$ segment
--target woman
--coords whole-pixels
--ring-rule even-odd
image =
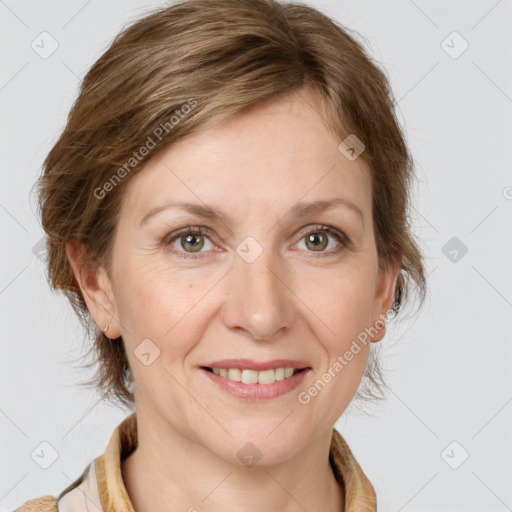
[[[423,300],[425,291],[422,256],[408,228],[407,211],[413,164],[393,109],[394,104],[387,78],[345,29],[311,7],[268,0],[186,0],[144,17],[124,30],[87,73],[63,133],[47,157],[38,187],[42,222],[48,237],[50,283],[65,292],[86,328],[92,329],[99,368],[95,385],[107,398],[135,409],[114,431],[104,453],[86,467],[82,475],[59,495],[30,500],[18,509],[71,511],[256,510],[374,511],[377,499],[373,487],[334,424],[357,393],[363,378],[373,386],[364,391],[376,398],[383,385],[371,346],[385,337],[386,321],[400,310],[413,281]]]

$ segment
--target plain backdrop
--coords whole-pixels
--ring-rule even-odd
[[[387,332],[381,353],[391,391],[386,402],[361,415],[349,409],[336,424],[377,492],[379,511],[503,511],[512,509],[512,349],[510,329],[512,314],[512,178],[510,149],[512,144],[512,0],[441,1],[411,0],[314,0],[309,2],[360,34],[360,40],[387,72],[398,102],[397,110],[417,166],[411,223],[426,256],[429,292],[421,313]],[[38,246],[43,234],[31,192],[43,160],[62,130],[82,77],[125,24],[163,2],[77,0],[36,2],[0,0],[1,75],[0,80],[1,135],[0,242],[1,385],[0,422],[1,435],[0,510],[12,510],[27,499],[64,490],[103,451],[113,429],[130,412],[106,405],[95,392],[78,387],[76,383],[90,376],[68,363],[82,353],[84,333],[63,295],[50,292]],[[59,455],[49,469],[42,469],[31,456],[48,442]],[[59,46],[45,59],[32,47],[44,36],[48,52],[54,39]]]

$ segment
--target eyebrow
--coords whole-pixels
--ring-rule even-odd
[[[153,208],[146,213],[139,223],[139,228],[148,222],[150,218],[163,211],[172,208],[178,208],[188,212],[196,216],[213,220],[218,220],[224,223],[229,222],[230,216],[225,212],[215,210],[205,204],[182,202],[170,202]],[[296,218],[301,218],[320,213],[338,206],[343,206],[357,213],[364,226],[364,216],[361,209],[355,204],[348,199],[339,197],[334,199],[318,201],[308,203],[302,202],[295,204],[287,215],[291,215]]]

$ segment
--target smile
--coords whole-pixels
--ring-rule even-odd
[[[226,393],[233,397],[252,401],[273,399],[286,394],[297,387],[312,368],[296,369],[289,367],[264,370],[260,371],[234,368],[226,369],[218,368],[200,367],[201,373],[209,379],[221,392]]]
[[[291,377],[298,372],[304,370],[288,367],[279,367],[281,368],[269,369],[260,371],[247,369],[231,368],[227,369],[223,368],[205,368],[216,375],[230,380],[236,382],[241,382],[245,384],[263,384],[265,385],[272,384],[276,381],[280,381]]]

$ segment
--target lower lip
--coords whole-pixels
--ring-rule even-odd
[[[278,397],[287,393],[298,387],[306,375],[310,370],[310,368],[301,371],[290,377],[284,379],[280,381],[276,381],[272,384],[244,384],[241,382],[232,381],[227,378],[219,376],[203,368],[199,368],[202,372],[223,390],[236,397],[253,401],[258,400],[268,400]]]

